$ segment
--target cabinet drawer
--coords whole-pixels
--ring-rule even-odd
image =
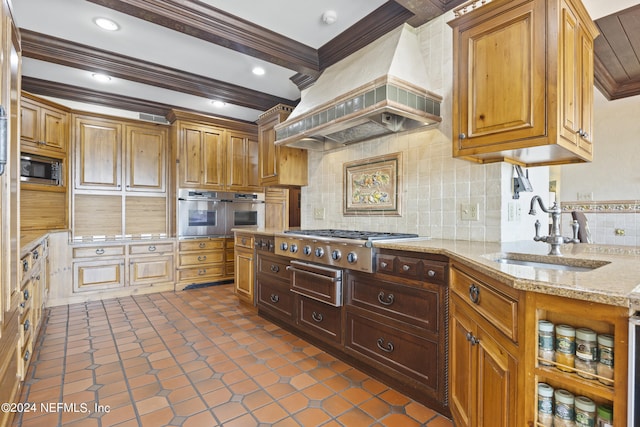
[[[495,327],[502,332],[513,341],[517,343],[518,321],[518,304],[517,297],[514,290],[510,290],[505,286],[500,286],[499,284],[491,285],[486,282],[456,268],[452,268],[452,272],[451,289],[474,308],[479,314],[490,322]]]
[[[288,283],[283,283],[275,279],[265,277],[257,279],[257,303],[259,308],[286,320],[292,320],[294,307],[294,295],[289,289]]]
[[[33,326],[34,328],[33,321],[33,314],[32,310],[27,310],[21,318],[19,328],[22,340],[23,345],[26,345],[27,342],[31,341]]]
[[[221,265],[207,266],[209,265],[196,268],[191,268],[178,270],[178,281],[183,282],[202,283],[215,279],[224,275],[225,269],[224,265],[222,263]]]
[[[257,274],[265,274],[272,275],[281,279],[288,281],[290,277],[290,272],[286,269],[290,262],[285,258],[278,258],[267,256],[262,256],[258,253],[257,262]]]
[[[219,251],[215,252],[201,252],[193,254],[179,254],[179,266],[186,266],[205,265],[215,263],[220,263],[224,262],[224,251]]]
[[[241,247],[251,249],[255,248],[254,247],[254,236],[252,235],[241,234],[239,235],[235,235],[234,245],[237,247]]]
[[[224,239],[216,239],[212,240],[203,240],[183,241],[179,242],[179,251],[199,251],[204,250],[223,249],[225,245]]]
[[[445,350],[438,347],[438,343],[378,322],[373,319],[352,313],[347,311],[346,320],[346,326],[345,347],[351,352],[355,352],[398,372],[434,390],[438,390],[438,372],[445,367],[439,365],[438,360],[445,360],[441,353]]]
[[[174,248],[173,243],[149,243],[147,244],[133,244],[129,245],[129,254],[135,255],[142,254],[147,254],[162,253],[173,252]]]
[[[118,245],[116,246],[101,246],[79,247],[73,248],[73,258],[84,258],[100,256],[121,256],[125,254],[125,249],[124,245]]]
[[[166,282],[173,282],[174,273],[175,269],[172,255],[162,255],[164,256],[144,257],[134,257],[130,258],[130,264],[129,273],[130,285],[154,284]]]
[[[441,302],[444,298],[445,289],[441,286],[425,284],[425,287],[399,285],[385,280],[372,279],[370,275],[363,275],[356,273],[348,273],[348,304],[364,308],[369,311],[388,316],[408,324],[419,327],[435,334],[439,332],[440,326],[440,317],[445,315],[441,306]]]
[[[446,284],[448,264],[446,262],[405,256],[400,256],[391,254],[381,253],[376,256],[376,272],[385,273],[416,280],[422,280],[438,284]]]
[[[342,328],[341,315],[341,311],[340,307],[336,307],[304,297],[299,297],[299,322],[300,326],[305,327],[305,331],[313,334],[323,339],[338,343],[341,343],[341,332]]]

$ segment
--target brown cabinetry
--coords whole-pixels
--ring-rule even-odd
[[[534,363],[530,370],[533,374],[534,380],[526,391],[530,395],[537,394],[537,383],[546,383],[555,389],[564,389],[577,396],[586,396],[598,405],[607,404],[613,406],[613,427],[623,427],[629,425],[627,421],[628,351],[628,341],[629,309],[624,307],[618,307],[593,302],[570,299],[557,296],[530,293],[532,317],[532,323],[527,326],[527,334],[533,342],[537,343],[537,322],[542,319],[557,325],[563,324],[578,328],[588,328],[599,334],[612,335],[614,339],[613,354],[613,381],[606,385],[598,381],[597,377],[586,379],[580,376],[577,369],[564,368],[567,372],[556,369],[554,361],[545,360],[543,364],[538,356],[537,347],[532,347],[528,355]],[[531,413],[537,413],[536,403],[532,399],[527,402]]]
[[[181,122],[176,125],[175,131],[178,135],[178,149],[179,153],[178,174],[178,184],[180,188],[196,188],[214,190],[223,190],[225,173],[224,166],[224,129],[193,123]]]
[[[253,234],[236,232],[234,241],[235,255],[235,274],[234,279],[236,295],[243,301],[253,305],[255,296],[254,287],[255,278],[254,239]]]
[[[449,23],[453,28],[454,69],[453,100],[453,155],[479,162],[510,161],[530,166],[592,161],[593,57],[593,39],[599,33],[580,0],[497,0],[475,8],[463,9],[457,18]]]
[[[174,245],[172,241],[167,243],[135,244],[128,245],[129,261],[129,286],[147,285],[156,286],[164,284],[173,285],[174,281],[175,268],[174,261]]]
[[[33,153],[40,153],[44,155],[51,155],[60,158],[66,157],[69,135],[69,111],[62,107],[34,96],[24,91],[21,96],[21,150],[26,150]]]
[[[275,125],[284,121],[294,108],[280,104],[260,115],[258,122],[259,160],[260,186],[306,186],[308,182],[308,156],[307,151],[302,149],[275,145]]]
[[[149,235],[166,236],[169,232],[169,207],[167,193],[168,130],[166,126],[141,122],[132,122],[104,117],[73,115],[74,161],[74,184],[72,202],[72,230],[74,238],[100,236],[112,237],[128,235],[133,236]]]
[[[287,268],[289,261],[288,259],[265,251],[257,251],[256,258],[256,280],[257,294],[256,298],[259,311],[277,319],[285,321],[288,324],[292,324],[296,307],[295,298],[295,294],[290,291],[290,274]]]
[[[226,257],[226,238],[200,238],[196,239],[182,240],[178,242],[177,280],[176,289],[183,289],[187,286],[233,279],[233,273],[227,274]]]
[[[235,132],[229,132],[227,140],[227,188],[232,191],[260,192],[264,190],[260,185],[259,175],[258,146],[258,142],[255,134],[246,134]]]
[[[462,265],[453,263],[451,268],[450,327],[449,365],[450,369],[450,407],[454,422],[459,426],[489,426],[506,427],[525,424],[532,412],[525,412],[525,384],[523,330],[525,322],[523,294],[493,280]]]

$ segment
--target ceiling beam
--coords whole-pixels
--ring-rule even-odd
[[[280,103],[290,104],[294,101],[213,79],[129,57],[58,38],[45,35],[24,29],[20,29],[22,39],[21,43],[23,56],[87,71],[104,73],[119,78],[179,92],[223,101],[232,104],[261,111],[265,111]]]

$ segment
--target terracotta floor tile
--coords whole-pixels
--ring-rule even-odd
[[[109,412],[91,413],[22,414],[13,422],[13,427],[56,425],[139,427],[163,425],[245,427],[264,426],[281,427],[319,426],[326,427],[365,426],[388,427],[403,426],[452,427],[452,422],[290,333],[258,316],[255,311],[238,302],[231,284],[202,289],[127,297],[46,309],[41,335],[34,342],[34,356],[21,397],[22,401],[85,403],[93,408],[95,401]]]

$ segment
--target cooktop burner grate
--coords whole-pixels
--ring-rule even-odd
[[[314,236],[328,238],[339,238],[359,240],[382,240],[389,239],[412,238],[418,237],[418,234],[404,233],[376,232],[368,231],[347,230],[328,229],[317,229],[313,230],[288,230],[284,232],[290,234],[295,234],[313,237]]]

